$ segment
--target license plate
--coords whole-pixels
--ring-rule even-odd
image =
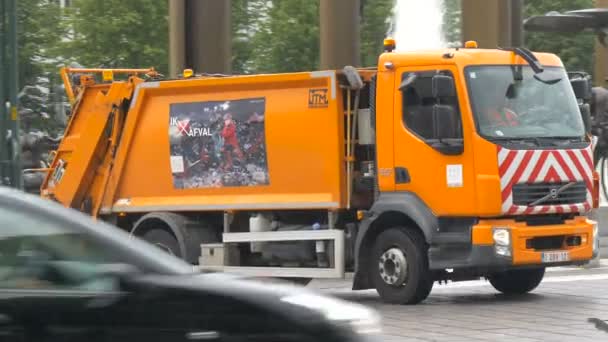
[[[569,253],[570,252],[564,251],[556,251],[554,252],[542,252],[542,262],[545,263],[565,262],[570,260]]]

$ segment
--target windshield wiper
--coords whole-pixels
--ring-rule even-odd
[[[544,68],[538,60],[530,50],[523,48],[518,47],[514,48],[500,48],[501,50],[514,52],[517,55],[521,57],[529,64],[535,74],[538,74],[544,72]]]
[[[533,78],[543,83],[551,85],[557,83],[563,79],[560,77],[558,78],[545,80],[540,77],[539,74],[542,74],[545,70],[540,62],[534,55],[530,50],[519,47],[514,48],[499,48],[502,50],[507,51],[511,51],[525,60],[534,72],[535,74]]]

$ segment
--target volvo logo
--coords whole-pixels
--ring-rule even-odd
[[[551,188],[550,191],[550,198],[553,199],[557,199],[559,195],[558,188]]]
[[[549,193],[533,202],[528,205],[529,206],[535,206],[540,204],[549,200],[553,200],[558,199],[559,195],[564,191],[576,184],[575,182],[571,182],[561,186],[556,186],[552,187],[549,189]]]

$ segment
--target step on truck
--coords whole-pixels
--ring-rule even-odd
[[[588,111],[581,111],[579,86],[571,82],[558,56],[521,49],[479,49],[473,41],[460,48],[397,53],[394,40],[387,39],[377,67],[239,76],[198,74],[188,70],[175,79],[164,78],[150,69],[62,69],[62,75],[73,107],[66,130],[41,189],[41,196],[112,223],[192,263],[199,270],[233,272],[249,276],[285,278],[306,284],[312,278],[339,278],[353,272],[353,290],[375,288],[384,302],[414,304],[427,298],[435,282],[487,279],[500,293],[519,294],[533,290],[543,278],[546,267],[585,264],[597,255],[597,224],[584,216],[598,204],[598,175],[594,172]]]

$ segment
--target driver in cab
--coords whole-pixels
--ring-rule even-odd
[[[519,125],[519,114],[508,105],[508,98],[499,86],[498,90],[488,94],[485,100],[485,104],[483,111],[487,125],[490,127],[511,127]]]

